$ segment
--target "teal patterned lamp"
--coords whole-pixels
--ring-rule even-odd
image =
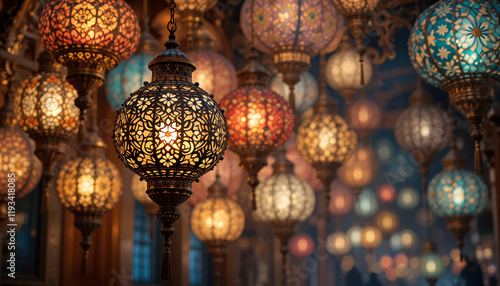
[[[493,89],[500,82],[500,26],[499,22],[500,14],[500,5],[497,1],[486,0],[482,1],[468,0],[463,1],[455,0],[442,0],[425,10],[416,21],[409,40],[409,54],[414,67],[427,82],[448,92],[453,105],[465,114],[473,129],[471,136],[475,141],[475,165],[476,173],[482,173],[482,167],[480,149],[481,133],[479,127],[484,113],[494,100]]]
[[[437,280],[443,273],[445,269],[441,256],[437,252],[437,248],[435,244],[428,240],[423,246],[423,255],[420,257],[419,270],[420,275],[427,280],[429,286],[433,286],[436,284]]]

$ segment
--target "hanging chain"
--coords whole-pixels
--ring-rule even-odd
[[[168,23],[167,28],[170,33],[170,34],[174,34],[177,29],[177,25],[175,21],[175,10],[176,4],[174,0],[171,0],[169,4],[170,14],[170,20]]]

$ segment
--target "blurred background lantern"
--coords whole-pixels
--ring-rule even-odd
[[[225,116],[228,124],[229,132],[229,148],[240,156],[240,164],[248,173],[248,183],[252,189],[252,209],[256,209],[255,198],[255,189],[259,182],[257,176],[258,171],[267,164],[266,159],[269,154],[284,143],[290,137],[293,127],[293,113],[288,103],[280,96],[266,87],[269,76],[264,67],[258,61],[256,52],[253,48],[249,54],[247,65],[238,73],[238,89],[226,95],[221,102],[221,107],[226,110]]]
[[[197,238],[205,243],[208,247],[208,251],[211,255],[214,266],[214,285],[222,285],[221,281],[226,279],[222,277],[222,266],[225,260],[227,244],[239,238],[243,231],[245,226],[245,216],[243,211],[239,204],[227,197],[227,188],[221,183],[217,173],[215,181],[208,190],[209,194],[208,198],[195,206],[191,214],[190,221],[192,231]]]
[[[193,44],[196,31],[202,21],[204,13],[213,7],[217,4],[217,0],[181,0],[176,2],[176,7],[179,12],[181,16],[180,18],[183,25],[186,30],[188,45]],[[169,1],[167,0],[167,4]]]
[[[377,138],[377,139],[374,144],[375,146],[375,150],[378,156],[379,160],[381,164],[387,164],[391,161],[394,156],[395,147],[393,143],[389,140],[385,138]]]
[[[348,238],[350,242],[352,247],[360,247],[361,245],[361,233],[362,227],[358,226],[360,225],[355,225],[351,227],[350,227],[347,232],[347,238]]]
[[[412,230],[408,229],[405,229],[400,232],[401,241],[401,245],[403,249],[409,251],[416,247],[418,243],[418,238],[414,232]]]
[[[371,252],[381,244],[383,239],[382,234],[379,228],[375,226],[369,225],[367,225],[361,229],[361,246],[368,250],[368,252]]]
[[[388,242],[391,236],[391,235],[395,233],[398,229],[400,224],[400,220],[397,214],[393,211],[389,209],[383,209],[375,216],[374,221],[375,224],[379,229],[382,233],[384,237]]]
[[[420,275],[428,282],[429,286],[434,286],[436,283],[438,278],[444,273],[445,269],[441,256],[437,252],[437,248],[435,244],[430,241],[428,241],[424,244],[422,252],[424,252],[420,258],[419,269]]]
[[[380,126],[382,119],[382,110],[378,104],[373,100],[364,95],[358,100],[357,100],[348,107],[347,112],[346,118],[353,128],[357,132],[359,139],[365,143],[363,144],[368,144],[370,137],[376,129]]]
[[[315,197],[314,192],[308,183],[293,174],[293,164],[286,159],[284,146],[278,150],[276,155],[277,159],[273,166],[274,174],[257,186],[256,191],[257,215],[263,220],[270,224],[273,230],[274,235],[280,240],[280,251],[282,254],[282,276],[284,281],[286,281],[286,256],[288,252],[288,243],[290,238],[295,232],[296,226],[309,217],[312,213],[315,207]]]
[[[295,108],[297,113],[301,113],[311,108],[313,104],[317,101],[319,95],[318,86],[316,79],[309,72],[305,71],[300,75],[300,79],[295,86],[294,90],[295,102]],[[277,73],[271,77],[270,87],[273,91],[285,98],[288,103],[290,100],[290,90],[287,84],[283,80],[283,74]]]
[[[346,186],[338,178],[334,180],[330,186],[330,193],[331,199],[330,203],[329,208],[330,213],[335,216],[337,226],[341,226],[342,222],[342,217],[348,214],[352,210],[354,202],[352,191]]]
[[[370,217],[374,215],[377,211],[378,209],[378,202],[372,190],[368,188],[365,188],[358,197],[354,204],[354,208],[355,212],[358,216],[365,217]]]
[[[291,237],[289,245],[290,251],[294,256],[299,257],[308,257],[314,252],[315,246],[314,240],[309,235],[305,234],[298,234]]]
[[[338,231],[328,235],[326,243],[326,247],[329,253],[335,256],[341,256],[345,255],[350,252],[351,247],[351,243],[349,239],[346,234],[340,231]]]
[[[66,152],[66,143],[77,133],[78,121],[78,110],[74,104],[77,94],[76,90],[66,81],[66,74],[61,65],[56,62],[47,52],[42,52],[38,57],[39,67],[38,72],[24,80],[19,87],[14,103],[14,112],[18,123],[36,142],[35,154],[39,158],[43,165],[42,177],[44,181],[44,187],[42,201],[42,211],[47,212],[49,191],[52,187],[52,179],[54,175],[54,164],[63,158]]]
[[[148,10],[149,0],[143,0],[143,10],[141,32],[137,50],[134,55],[114,68],[109,71],[106,78],[105,85],[106,94],[109,104],[115,109],[119,109],[120,107],[130,95],[142,86],[145,81],[151,81],[151,72],[148,68],[148,63],[153,60],[159,49],[159,44],[150,31],[149,23]]]
[[[376,191],[376,194],[379,201],[386,204],[394,202],[396,199],[397,194],[395,188],[391,185],[387,183],[378,187]]]
[[[224,96],[237,88],[237,82],[236,71],[232,63],[225,57],[214,50],[214,40],[205,29],[204,25],[199,25],[198,30],[194,36],[194,44],[187,54],[191,60],[196,63],[196,69],[193,73],[193,82],[197,82],[204,88],[207,93],[214,95],[214,98],[219,104]]]
[[[354,97],[371,79],[373,71],[372,64],[367,56],[363,56],[364,65],[360,66],[360,57],[355,49],[351,45],[348,35],[346,33],[338,51],[331,55],[327,62],[326,61],[325,74],[326,82],[343,97],[347,105],[350,105]],[[361,78],[362,74],[365,82],[361,83]]]
[[[373,149],[368,145],[359,144],[353,156],[342,165],[338,170],[337,174],[343,183],[351,188],[354,195],[359,196],[365,186],[366,187],[378,173],[379,165],[378,159]]]
[[[140,180],[140,177],[136,175],[132,175],[130,186],[133,195],[135,199],[141,203],[144,207],[146,212],[150,218],[150,237],[153,238],[154,230],[154,225],[156,216],[158,209],[158,205],[153,201],[149,197],[146,192],[147,190],[147,182],[143,180]]]
[[[405,210],[408,210],[413,209],[419,205],[420,199],[419,193],[414,189],[410,187],[404,187],[398,192],[397,197],[397,203],[399,207]]]
[[[393,234],[392,234],[389,241],[389,245],[392,251],[398,251],[402,250],[401,234],[398,232]]]
[[[425,207],[418,210],[416,216],[416,221],[420,226],[425,227],[432,227],[436,221],[436,215],[432,212],[428,210]]]
[[[240,25],[244,35],[259,50],[265,53],[272,54],[276,69],[283,74],[283,81],[289,85],[290,93],[294,94],[294,86],[299,82],[301,74],[309,69],[311,58],[328,45],[336,38],[341,36],[344,30],[339,22],[344,21],[338,15],[331,2],[327,0],[321,0],[313,2],[308,2],[304,0],[295,0],[291,1],[285,0],[270,1],[264,0],[246,0],[241,8]],[[295,103],[294,96],[290,96],[291,109],[295,111]]]
[[[448,0],[438,2],[426,9],[416,20],[408,43],[410,58],[415,69],[427,82],[444,90],[449,93],[451,103],[466,115],[467,119],[473,128],[471,136],[475,141],[475,168],[477,173],[482,173],[482,165],[480,151],[480,143],[482,136],[479,128],[484,114],[494,100],[494,87],[498,85],[500,80],[500,51],[498,47],[500,43],[500,21],[499,17],[500,9],[496,1],[465,1]]]

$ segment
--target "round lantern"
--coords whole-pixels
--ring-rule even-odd
[[[376,248],[382,243],[382,233],[377,227],[369,225],[364,227],[363,227],[361,231],[361,246],[362,246],[370,252],[371,252]]]
[[[188,44],[189,45],[193,44],[195,34],[198,27],[202,22],[203,14],[217,4],[217,0],[182,0],[176,2],[176,7],[178,11],[180,11],[181,16],[180,18],[184,28],[185,26],[187,36]],[[166,1],[169,3],[169,0]]]
[[[196,65],[178,48],[179,44],[175,40],[174,29],[170,26],[170,40],[165,44],[166,50],[156,56],[149,64],[149,68],[152,72],[152,82],[146,84],[130,96],[118,111],[114,126],[113,135],[115,148],[124,165],[148,182],[147,195],[160,206],[157,216],[162,223],[162,233],[165,237],[162,278],[171,280],[170,255],[171,242],[170,237],[174,231],[173,225],[180,215],[178,206],[187,200],[192,194],[191,186],[194,181],[213,168],[221,158],[227,146],[228,134],[227,125],[222,110],[212,98],[197,84],[192,84],[191,77]]]
[[[396,232],[399,227],[400,221],[398,215],[393,211],[389,209],[385,209],[383,210],[382,210],[376,215],[374,220],[375,224],[380,230],[385,238],[385,239],[389,240],[390,236],[394,233]]]
[[[355,94],[365,86],[371,80],[373,69],[369,58],[365,55],[362,57],[364,65],[360,66],[360,57],[357,51],[347,41],[342,42],[340,49],[331,56],[326,63],[325,72],[325,78],[328,85],[337,91],[345,100],[347,105],[350,105]],[[361,78],[363,75],[363,83]]]
[[[463,112],[473,127],[472,137],[475,141],[476,172],[482,172],[479,146],[482,136],[479,128],[484,114],[494,100],[493,91],[494,87],[498,85],[500,80],[500,51],[497,47],[500,43],[500,7],[496,1],[467,1],[447,0],[438,2],[426,9],[417,19],[409,40],[409,48],[410,58],[414,67],[427,82],[448,92],[450,96],[450,102]]]
[[[83,2],[79,0],[53,0],[46,5],[41,14],[39,21],[39,33],[42,44],[55,58],[59,62],[68,68],[67,80],[73,85],[78,92],[78,97],[74,104],[80,108],[82,122],[85,118],[85,110],[90,107],[91,102],[90,95],[93,90],[103,84],[105,71],[115,67],[122,61],[133,55],[139,43],[140,31],[139,22],[132,8],[123,0],[95,0]]]
[[[340,217],[345,215],[349,213],[353,206],[354,200],[353,195],[351,190],[340,181],[340,179],[335,179],[330,186],[330,195],[331,199],[330,203],[329,208],[330,213],[336,217]],[[342,222],[338,222],[339,225]]]
[[[400,232],[401,241],[401,245],[404,250],[410,250],[417,245],[418,241],[418,239],[416,235],[412,230],[406,229]]]
[[[246,0],[243,4],[241,11],[240,24],[243,33],[248,41],[255,45],[257,49],[263,52],[272,54],[276,69],[283,74],[283,81],[289,85],[292,94],[294,90],[294,85],[299,82],[301,73],[309,69],[311,57],[315,55],[326,47],[335,38],[340,36],[344,31],[338,22],[343,20],[337,13],[330,1],[326,0],[309,1],[301,0],[290,1],[286,0],[271,1],[263,0]],[[290,103],[293,110],[295,105],[292,95]]]
[[[355,225],[350,228],[349,228],[347,232],[347,236],[350,242],[352,247],[360,247],[361,245],[361,232],[362,228],[360,226],[356,225]]]
[[[290,246],[290,251],[294,256],[299,257],[305,257],[309,256],[314,252],[315,246],[314,240],[308,235],[306,234],[299,234],[294,236],[290,239],[289,248]]]
[[[414,189],[410,187],[405,187],[398,192],[397,199],[397,203],[400,208],[407,210],[417,207],[420,201],[420,196],[418,192]]]
[[[419,265],[418,269],[421,276],[426,279],[430,286],[434,285],[439,277],[444,273],[445,267],[441,256],[437,252],[437,248],[435,244],[428,240],[424,245],[422,251],[423,253],[419,260]]]
[[[220,103],[224,96],[237,88],[237,82],[236,71],[232,63],[225,57],[217,53],[214,49],[214,41],[208,33],[204,30],[202,26],[197,34],[195,34],[194,43],[195,41],[194,49],[190,50],[187,54],[196,64],[196,69],[193,73],[193,81],[199,83],[209,94],[213,94],[216,102]]]
[[[374,215],[377,211],[378,207],[378,202],[373,191],[367,188],[365,188],[358,197],[354,205],[354,209],[357,215],[364,217],[370,217]]]
[[[338,170],[337,174],[344,184],[350,187],[355,195],[359,196],[365,186],[366,187],[378,173],[379,165],[378,159],[373,149],[368,145],[360,144],[352,157],[343,164]]]
[[[318,85],[316,80],[308,71],[301,73],[299,82],[295,86],[294,90],[295,102],[295,107],[297,112],[301,113],[311,108],[318,98],[319,94]],[[290,90],[287,85],[283,80],[283,74],[277,72],[271,79],[270,88],[275,92],[283,97],[289,102]]]
[[[396,199],[396,191],[394,187],[392,185],[388,184],[384,184],[377,188],[376,194],[378,199],[378,200],[382,202],[383,203],[391,203],[395,201]]]
[[[326,245],[327,251],[333,255],[337,256],[341,256],[346,254],[350,251],[351,247],[351,243],[348,237],[345,233],[341,232],[337,232],[330,234],[327,238]]]
[[[346,118],[350,123],[353,128],[357,132],[359,137],[367,143],[368,140],[373,132],[380,126],[382,119],[382,111],[379,105],[375,101],[365,97],[364,97],[351,104],[347,110],[347,114]]]
[[[249,62],[245,68],[238,73],[239,88],[224,97],[220,106],[226,110],[225,115],[229,129],[229,148],[234,152],[240,155],[240,162],[248,173],[248,182],[252,189],[252,208],[255,209],[255,188],[259,183],[257,176],[258,171],[266,164],[266,159],[269,154],[284,143],[291,135],[293,127],[293,114],[289,105],[283,98],[266,87],[267,81],[269,77],[263,66],[258,63],[256,51],[252,50],[249,56]]]

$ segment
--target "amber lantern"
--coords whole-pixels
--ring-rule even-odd
[[[391,235],[395,233],[399,227],[400,220],[399,219],[398,215],[393,211],[389,209],[383,209],[376,215],[374,219],[375,225],[379,228],[383,235],[386,240],[388,241]]]
[[[150,218],[150,237],[152,238],[154,234],[154,228],[155,216],[158,210],[158,205],[149,198],[146,192],[147,188],[147,184],[146,181],[141,180],[139,176],[133,174],[131,181],[130,187],[134,198],[144,206],[146,212]]]
[[[350,240],[346,234],[340,231],[338,231],[328,235],[326,242],[326,247],[328,252],[333,255],[338,256],[342,256],[347,254],[351,249],[351,244]]]
[[[74,104],[77,94],[76,90],[66,81],[66,75],[61,65],[54,61],[50,54],[43,52],[39,57],[39,71],[22,82],[14,102],[14,111],[18,123],[36,142],[35,154],[43,162],[43,173],[44,187],[42,203],[42,210],[47,212],[49,191],[52,185],[51,181],[54,176],[53,168],[55,163],[64,157],[67,142],[76,134],[78,127],[78,110]]]
[[[405,229],[400,232],[401,244],[402,248],[405,250],[409,251],[413,249],[417,244],[418,242],[418,238],[414,232],[412,230],[408,229]]]
[[[133,55],[138,45],[140,34],[139,22],[133,10],[124,0],[95,0],[91,1],[71,0],[53,0],[44,7],[39,20],[39,33],[42,44],[48,52],[52,54],[57,61],[68,68],[67,80],[79,92],[75,104],[80,110],[80,128],[84,129],[85,111],[91,104],[90,96],[94,89],[103,84],[105,71],[114,68],[122,61]]]
[[[221,107],[226,110],[226,117],[229,130],[229,148],[234,152],[240,155],[240,163],[248,173],[248,183],[252,188],[252,209],[255,209],[255,188],[259,183],[257,176],[258,171],[267,164],[266,159],[269,154],[284,143],[290,137],[293,127],[293,113],[288,103],[280,96],[266,87],[269,77],[263,66],[257,60],[256,51],[252,49],[249,55],[248,63],[238,74],[239,88],[226,95],[221,102]]]
[[[247,40],[255,44],[256,48],[262,52],[272,54],[276,69],[283,74],[283,80],[290,87],[290,105],[295,111],[294,86],[299,82],[301,73],[309,69],[311,58],[330,44],[335,39],[341,37],[344,31],[343,24],[344,19],[338,16],[331,2],[327,0],[321,0],[312,2],[304,0],[295,0],[291,1],[285,0],[270,1],[264,0],[246,0],[243,4],[241,11],[240,22],[241,28]]]
[[[314,240],[309,235],[305,234],[297,234],[290,239],[289,248],[290,246],[290,251],[294,256],[299,257],[306,257],[310,255],[314,252],[315,246]]]
[[[217,0],[180,0],[177,4],[177,8],[181,15],[181,19],[182,23],[186,30],[188,43],[189,45],[193,44],[194,36],[199,24],[202,23],[203,15],[207,11],[213,7],[217,4]],[[171,1],[167,0],[167,4]]]
[[[396,199],[396,190],[392,185],[388,184],[384,184],[377,188],[376,193],[378,199],[383,203],[391,203],[395,201]]]
[[[357,133],[360,140],[367,144],[370,137],[375,130],[380,126],[382,119],[382,111],[379,105],[373,100],[365,96],[364,96],[353,103],[348,107],[347,112],[346,118]]]
[[[174,231],[173,224],[180,216],[179,205],[186,201],[192,194],[191,186],[194,181],[213,168],[221,158],[227,146],[228,131],[223,112],[214,100],[196,83],[192,83],[192,73],[195,69],[195,65],[178,47],[174,33],[176,29],[174,10],[176,4],[171,0],[170,5],[172,17],[168,28],[170,32],[169,41],[165,44],[166,50],[157,55],[148,65],[152,73],[152,82],[146,84],[131,95],[118,111],[113,132],[113,136],[115,148],[124,165],[140,176],[148,185],[147,194],[160,207],[157,216],[162,223],[162,233],[165,237],[162,265],[162,279],[171,279],[171,270],[170,253],[172,243],[170,238]]]
[[[321,180],[325,189],[327,209],[330,203],[330,193],[327,189],[336,176],[336,170],[347,160],[352,156],[357,144],[357,136],[348,123],[340,116],[336,114],[338,105],[336,101],[328,95],[322,74],[323,74],[325,59],[325,54],[321,52],[320,59],[320,77],[321,93],[319,98],[313,107],[314,115],[306,118],[301,122],[297,132],[297,147],[302,157],[316,169],[318,178]]]
[[[195,206],[191,214],[190,221],[192,230],[195,236],[202,241],[208,246],[208,252],[211,254],[214,265],[214,285],[224,285],[221,270],[226,254],[226,248],[227,244],[239,238],[242,233],[245,226],[245,218],[244,213],[239,204],[227,197],[227,189],[220,181],[217,173],[215,183],[209,187],[209,197]]]
[[[379,164],[377,156],[374,150],[368,145],[359,144],[357,149],[352,157],[344,163],[342,167],[338,169],[337,173],[342,182],[351,188],[355,196],[359,196],[364,188],[371,182],[378,172]]]
[[[276,237],[280,240],[280,251],[282,254],[282,284],[286,286],[286,274],[287,268],[286,263],[286,258],[288,251],[288,243],[290,238],[294,233],[297,225],[308,218],[313,212],[315,205],[315,197],[314,192],[307,182],[301,179],[293,174],[293,164],[286,159],[284,147],[277,151],[277,162],[273,166],[274,174],[262,182],[256,189],[256,193],[257,213],[260,218],[270,224]]]
[[[42,174],[42,164],[38,158],[34,155],[35,148],[34,143],[23,130],[14,123],[14,117],[12,103],[14,92],[12,85],[14,83],[9,83],[9,88],[5,98],[4,106],[0,110],[0,135],[3,141],[0,147],[0,164],[1,175],[0,182],[3,186],[0,191],[0,224],[4,226],[8,217],[8,202],[12,197],[12,200],[23,197],[32,191],[39,182]]]
[[[368,250],[369,252],[373,252],[374,249],[381,245],[383,237],[382,238],[382,233],[378,227],[370,225],[366,225],[368,226],[363,227],[361,231],[361,246]]]
[[[237,88],[237,82],[236,71],[232,63],[225,57],[217,53],[214,49],[214,41],[211,36],[207,33],[203,25],[200,25],[197,32],[194,37],[194,47],[186,54],[196,63],[197,69],[193,73],[193,81],[198,82],[209,94],[213,94],[216,102],[220,103],[224,96]]]
[[[354,201],[353,195],[351,189],[342,183],[340,179],[337,178],[331,183],[330,188],[330,195],[331,199],[329,207],[329,212],[335,217],[337,226],[341,226],[342,221],[342,217],[348,214],[352,210]]]

